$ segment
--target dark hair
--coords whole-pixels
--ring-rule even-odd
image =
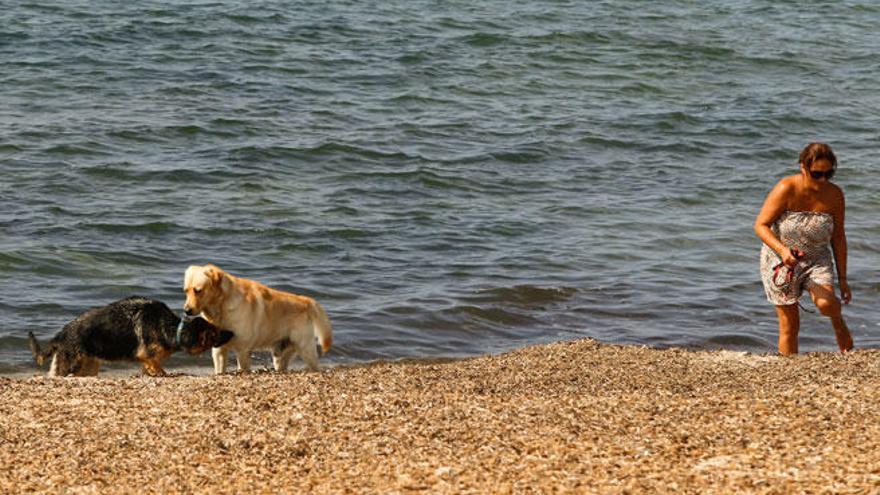
[[[831,148],[828,144],[815,142],[807,145],[801,152],[799,157],[799,161],[809,172],[813,163],[816,161],[824,159],[830,162],[832,166],[832,170],[836,170],[837,166],[837,160],[835,155]]]

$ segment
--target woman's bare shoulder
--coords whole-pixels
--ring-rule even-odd
[[[842,188],[836,184],[832,183],[827,184],[830,186],[830,191],[836,196],[843,198],[844,194]]]
[[[785,195],[796,192],[798,189],[798,175],[787,176],[780,179],[774,187],[774,192]]]
[[[829,183],[828,193],[832,204],[837,208],[843,208],[845,202],[843,190],[837,184]]]

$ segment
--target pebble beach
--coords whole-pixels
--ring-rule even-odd
[[[269,372],[207,376],[181,374],[159,379],[114,372],[93,378],[0,377],[0,493],[526,493],[539,492],[622,493],[864,493],[880,487],[880,431],[877,406],[880,393],[880,368],[875,349],[848,353],[811,353],[789,358],[725,351],[693,351],[603,344],[587,339],[530,347],[504,354],[445,362],[402,361],[281,374]]]

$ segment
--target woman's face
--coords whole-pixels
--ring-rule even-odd
[[[827,183],[834,174],[834,169],[832,163],[825,159],[817,159],[809,168],[803,165],[801,166],[804,177],[808,184],[818,187],[823,183]]]

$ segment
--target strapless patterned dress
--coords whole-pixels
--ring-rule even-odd
[[[790,248],[796,248],[805,254],[794,268],[784,267],[777,268],[782,261],[779,255],[764,243],[761,250],[760,267],[761,277],[768,301],[776,305],[788,305],[797,303],[805,288],[824,285],[832,285],[834,280],[833,259],[830,242],[834,226],[833,218],[829,213],[802,211],[785,211],[770,228],[784,245]]]

